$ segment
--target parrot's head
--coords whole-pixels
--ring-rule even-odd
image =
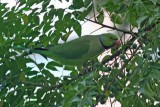
[[[119,41],[117,36],[111,33],[104,33],[106,34],[102,34],[98,37],[100,37],[100,41],[104,48],[108,49],[109,48],[115,46],[120,45],[120,41]]]

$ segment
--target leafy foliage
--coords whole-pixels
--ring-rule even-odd
[[[102,6],[90,0],[73,0],[73,3],[68,8],[64,9],[60,8],[58,9],[52,4],[50,0],[18,0],[16,6],[7,9],[7,4],[3,3],[0,3],[0,50],[1,48],[0,57],[0,107],[35,106],[40,106],[45,107],[54,106],[73,107],[94,106],[98,104],[98,102],[104,104],[107,99],[114,98],[114,101],[117,101],[121,103],[122,107],[131,107],[129,106],[138,107],[159,107],[160,103],[160,32],[160,2],[157,0],[107,0]],[[102,26],[104,28],[108,28],[123,33],[118,35],[125,40],[120,47],[116,47],[106,51],[112,53],[105,56],[100,63],[97,59],[95,59],[87,63],[84,67],[83,71],[79,72],[75,67],[67,67],[53,61],[46,64],[42,63],[38,63],[34,60],[26,55],[26,53],[21,49],[16,49],[12,47],[22,46],[28,48],[43,46],[50,44],[56,45],[61,38],[65,42],[66,42],[71,33],[75,31],[80,38],[82,31],[81,21],[90,21]],[[69,76],[57,77],[53,75],[51,71],[55,72],[58,71],[58,67],[63,67],[64,70],[68,70],[71,72]],[[108,13],[109,16],[114,25],[113,27],[104,23],[105,13]],[[129,24],[129,30],[118,26],[125,23]],[[90,13],[93,13],[94,20],[87,18]],[[126,35],[130,35],[129,39],[125,39]],[[36,5],[40,5],[40,7],[33,7]],[[28,66],[29,63],[35,66],[29,66]]]

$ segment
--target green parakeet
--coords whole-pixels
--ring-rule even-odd
[[[95,35],[96,36],[89,35],[83,36],[79,38],[68,42],[63,44],[53,46],[49,46],[44,48],[35,48],[31,50],[33,53],[37,53],[50,58],[54,60],[59,63],[64,64],[62,65],[77,66],[81,66],[88,61],[96,57],[102,53],[105,49],[108,49],[114,46],[119,44],[118,37],[113,34],[109,33],[103,33],[105,34]]]

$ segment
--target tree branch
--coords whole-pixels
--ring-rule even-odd
[[[23,84],[29,86],[33,86],[34,88],[37,87],[46,88],[51,89],[55,89],[56,88],[57,89],[61,87],[62,85],[63,87],[63,84],[49,85],[45,85],[41,83],[37,83],[27,82],[20,82]]]
[[[137,34],[127,30],[123,30],[116,27],[112,27],[107,25],[102,24],[98,22],[96,22],[90,19],[86,18],[85,17],[86,20],[94,23],[97,24],[101,25],[102,27],[106,27],[112,29],[112,30],[116,30],[122,32],[126,34],[132,34],[130,35],[135,36]]]

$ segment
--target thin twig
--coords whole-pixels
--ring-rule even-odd
[[[109,98],[110,100],[111,107],[113,107],[112,104],[111,98]]]
[[[137,34],[135,33],[130,32],[132,31],[124,30],[120,29],[116,27],[112,27],[107,25],[101,24],[103,23],[96,22],[90,19],[86,18],[84,19],[94,23],[101,25],[102,27],[106,27],[112,29],[112,30],[116,30],[122,32],[126,34],[132,34],[130,35],[135,36]]]
[[[96,17],[94,5],[94,0],[92,0],[93,9],[94,19],[97,23]]]

